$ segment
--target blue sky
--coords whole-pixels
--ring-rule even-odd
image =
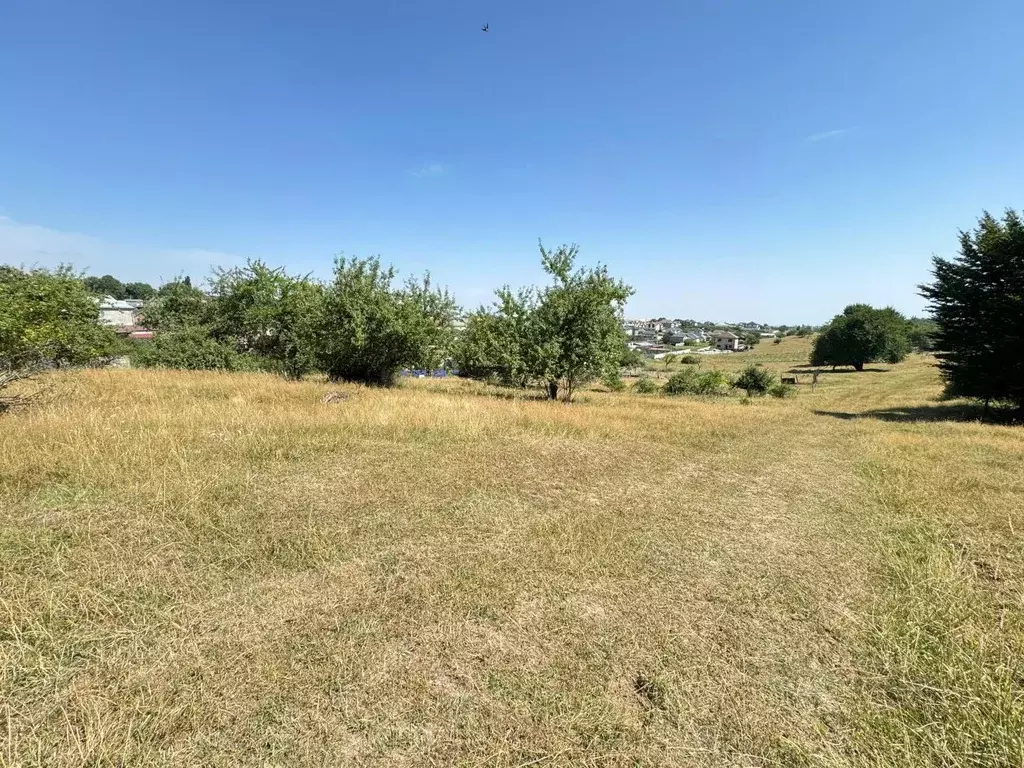
[[[927,279],[931,254],[953,254],[958,228],[971,226],[981,210],[1024,206],[1024,103],[1022,95],[1024,4],[1016,0],[857,0],[667,0],[654,2],[515,0],[376,0],[357,3],[334,0],[4,0],[0,42],[0,261],[47,265],[69,260],[90,272],[152,282],[256,256],[296,271],[327,275],[334,254],[379,255],[408,275],[428,269],[468,307],[488,300],[494,286],[540,281],[536,243],[578,242],[585,262],[602,261],[637,289],[627,314],[797,323],[823,321],[854,300],[892,305],[911,314],[923,308],[914,286]]]

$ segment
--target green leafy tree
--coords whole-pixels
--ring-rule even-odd
[[[339,258],[336,262],[333,281],[324,288],[322,310],[314,328],[313,341],[319,366],[333,380],[355,381],[373,385],[391,385],[402,368],[429,364],[445,358],[449,353],[457,307],[447,292],[432,288],[428,277],[420,282],[408,282],[403,290],[393,287],[395,272],[393,268],[382,268],[377,258],[363,260]]]
[[[24,270],[11,267],[0,267],[0,359],[8,366],[33,365],[41,363],[60,365],[84,364],[116,354],[120,343],[112,330],[100,324],[97,298],[90,294],[81,277],[68,266],[61,266],[54,270],[38,269]]]
[[[132,282],[124,285],[125,298],[145,301],[153,298],[156,294],[156,289],[150,284],[143,282]]]
[[[233,346],[239,353],[259,356],[269,367],[277,369],[290,378],[299,378],[312,370],[315,363],[315,351],[312,343],[314,326],[320,314],[323,293],[321,287],[305,278],[289,276],[283,269],[272,269],[260,260],[251,260],[243,267],[215,271],[212,283],[213,303],[212,336]]]
[[[910,350],[907,319],[892,308],[877,309],[865,304],[856,304],[846,307],[842,314],[836,316],[815,340],[810,359],[811,365],[851,366],[858,371],[862,371],[866,363],[882,361],[892,364],[902,361]]]
[[[155,297],[147,303],[142,314],[145,324],[152,329],[166,330],[197,325],[210,326],[214,320],[214,308],[210,298],[199,289],[192,286],[190,278],[186,277],[163,284],[158,290]]]
[[[929,352],[934,350],[935,338],[938,331],[938,327],[934,320],[927,318],[911,317],[908,322],[908,340],[913,351],[918,352]]]
[[[109,274],[101,277],[84,277],[82,279],[88,291],[99,296],[109,296],[118,300],[128,298],[125,286],[116,278]]]
[[[544,269],[553,279],[553,284],[539,291],[532,326],[534,336],[531,350],[527,356],[535,378],[545,382],[550,399],[556,399],[561,388],[565,401],[569,403],[579,386],[617,370],[625,338],[622,328],[622,312],[625,302],[633,292],[632,287],[610,277],[605,267],[573,269],[579,250],[577,246],[562,246],[552,252],[539,245]]]
[[[468,316],[465,327],[456,345],[456,364],[461,374],[472,378],[492,380],[505,386],[526,387],[531,379],[526,360],[526,347],[531,341],[529,306],[526,296],[513,296],[506,288],[498,292],[498,301],[492,310],[481,308]]]
[[[400,295],[402,302],[409,305],[410,320],[407,326],[416,354],[410,362],[417,367],[434,370],[450,365],[455,346],[455,324],[460,312],[458,305],[446,289],[437,288],[432,283],[430,275],[426,274],[418,280],[408,279]]]
[[[470,317],[460,347],[460,362],[470,375],[495,376],[505,383],[523,385],[533,382],[543,385],[551,400],[562,394],[569,403],[578,388],[589,381],[617,374],[625,355],[626,339],[621,326],[622,308],[633,289],[611,278],[604,267],[574,269],[578,246],[564,246],[550,252],[540,244],[542,265],[554,282],[542,289],[526,289],[516,292],[506,287],[497,291],[497,300],[492,311],[482,309]]]
[[[960,254],[951,260],[935,257],[933,266],[934,282],[921,287],[921,294],[928,300],[937,328],[934,339],[940,370],[946,382],[948,395],[974,398],[986,401],[1006,401],[1024,410],[1024,226],[1018,213],[1007,209],[1001,221],[985,212],[972,232],[960,232]]]
[[[754,365],[748,365],[733,382],[735,388],[745,390],[748,396],[763,395],[769,392],[775,383],[775,377],[772,372],[760,366]]]

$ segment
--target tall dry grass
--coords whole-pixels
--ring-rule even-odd
[[[394,391],[347,388],[348,401],[321,405],[326,384],[284,382],[268,376],[96,370],[65,377],[48,405],[0,420],[0,765],[1019,765],[1021,761],[1021,466],[1024,432],[946,418],[933,367],[917,359],[882,373],[828,374],[793,400],[673,399],[588,392],[573,407],[533,400],[463,382],[411,382]],[[784,371],[801,353],[788,339],[766,364]]]

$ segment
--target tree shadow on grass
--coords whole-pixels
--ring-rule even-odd
[[[1016,424],[1021,423],[1020,413],[1007,408],[990,408],[986,414],[983,404],[939,403],[934,405],[896,407],[858,412],[845,412],[816,410],[812,411],[815,415],[826,416],[842,420],[874,419],[889,422],[903,423],[926,422],[982,422],[992,424]]]
[[[490,387],[474,390],[470,390],[470,394],[498,399],[517,401],[548,401],[550,400],[543,391],[530,389],[521,389]]]
[[[861,371],[857,371],[850,367],[841,367],[834,371],[831,366],[825,367],[803,366],[796,366],[788,369],[787,373],[796,374],[848,374],[871,373],[879,373],[890,372],[888,368],[866,367]]]

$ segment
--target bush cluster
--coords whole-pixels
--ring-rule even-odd
[[[681,371],[670,377],[663,390],[665,394],[670,396],[687,395],[715,396],[727,394],[732,385],[730,378],[721,371],[714,370],[703,372],[690,368]]]
[[[639,377],[633,386],[634,391],[639,394],[653,394],[659,391],[659,386],[650,376],[645,374]]]

